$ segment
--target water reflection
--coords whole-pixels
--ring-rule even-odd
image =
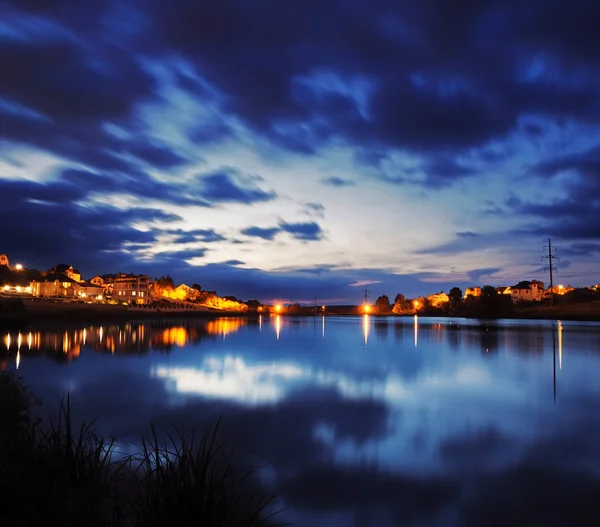
[[[4,336],[5,352],[9,354],[16,353],[18,365],[20,363],[22,350],[26,355],[38,352],[46,353],[61,361],[70,361],[78,359],[83,348],[99,352],[143,354],[151,350],[158,351],[169,351],[175,348],[183,348],[190,344],[197,343],[204,337],[230,335],[238,331],[247,324],[247,319],[225,318],[204,322],[188,322],[181,324],[170,322],[134,323],[94,326],[83,328],[59,330],[29,331],[25,336],[20,332],[14,334],[8,333]]]
[[[151,420],[188,426],[222,414],[224,433],[257,456],[257,464],[267,466],[286,512],[281,519],[298,526],[397,525],[543,525],[541,507],[529,505],[528,496],[535,495],[535,503],[547,503],[547,497],[559,495],[587,506],[596,502],[600,484],[600,390],[597,379],[600,368],[600,326],[542,322],[484,322],[416,317],[380,318],[376,316],[293,318],[266,315],[253,319],[201,321],[160,321],[0,335],[0,367],[17,367],[34,389],[48,384],[77,387],[73,395],[90,417],[117,415],[124,430],[139,429]],[[562,515],[556,525],[579,525],[559,503],[552,511]],[[557,406],[552,405],[551,381]],[[114,361],[110,354],[127,355]],[[108,423],[108,431],[122,428]]]

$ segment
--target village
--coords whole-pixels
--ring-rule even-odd
[[[217,310],[242,312],[247,311],[272,311],[277,313],[302,314],[317,312],[324,314],[348,314],[356,312],[372,314],[411,314],[433,312],[443,310],[460,300],[467,304],[480,297],[492,294],[499,299],[509,299],[513,305],[544,304],[559,296],[566,295],[576,290],[570,285],[556,285],[546,288],[544,283],[538,280],[522,281],[515,285],[494,287],[489,286],[465,288],[464,292],[456,287],[447,292],[441,292],[408,300],[399,293],[392,302],[387,295],[380,295],[372,305],[366,301],[358,306],[315,306],[298,303],[264,305],[256,300],[243,302],[234,297],[219,297],[216,291],[206,291],[196,284],[191,287],[185,284],[175,285],[170,276],[153,279],[145,274],[123,273],[96,275],[86,280],[78,269],[69,264],[59,264],[43,272],[27,269],[20,263],[12,265],[6,254],[0,254],[0,295],[5,296],[59,301],[63,303],[116,304],[133,309],[142,309],[163,307],[196,309],[200,307]],[[586,288],[595,294],[600,288],[599,284]]]

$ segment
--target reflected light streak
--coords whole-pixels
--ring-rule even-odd
[[[259,315],[259,332],[262,332],[262,315],[263,314]]]
[[[364,316],[363,314],[363,332],[365,348],[367,346],[369,333],[370,324],[370,320],[369,315],[365,314]]]
[[[558,340],[559,360],[559,369],[562,369],[562,336],[563,328],[562,323],[560,320],[558,323]]]
[[[86,345],[87,336],[87,332],[85,328],[83,330],[83,345]]]
[[[242,326],[246,324],[246,319],[226,318],[220,318],[220,319],[209,321],[206,326],[207,334],[214,335],[220,335],[224,337],[225,335],[236,333]]]
[[[103,328],[102,325],[99,329],[99,337],[100,343],[102,343],[103,337]]]
[[[32,345],[32,343],[33,337],[31,332],[29,332],[27,341],[28,343],[28,348],[31,349]]]
[[[161,343],[167,346],[174,346],[183,347],[187,344],[188,338],[188,334],[186,328],[182,327],[174,327],[172,328],[168,328],[163,331],[160,339]],[[121,340],[121,335],[119,335],[119,340]]]
[[[20,364],[20,351],[18,351],[16,355],[16,368],[18,371]]]
[[[418,345],[418,316],[416,315],[414,315],[414,345],[416,349]]]
[[[325,316],[323,316],[322,319],[322,337],[324,340],[325,332]]]
[[[5,340],[6,345],[6,349],[9,350],[11,343],[11,339],[10,334],[7,334]]]
[[[20,332],[18,333],[17,342],[17,352],[20,352],[20,350],[22,342],[22,336]]]
[[[281,319],[280,315],[276,315],[275,326],[276,336],[277,340],[279,340],[281,329]]]

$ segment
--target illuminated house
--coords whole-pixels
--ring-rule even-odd
[[[78,282],[69,277],[65,274],[57,273],[53,273],[45,276],[43,281],[33,281],[31,284],[31,291],[33,296],[44,297],[74,297],[78,296],[79,286]]]
[[[9,260],[6,254],[0,254],[0,265],[4,266],[9,267]]]
[[[104,287],[90,282],[82,282],[78,284],[78,296],[86,298],[93,300],[101,300],[103,296],[104,291]]]
[[[69,265],[63,264],[59,264],[53,268],[48,271],[48,274],[65,274],[71,279],[77,282],[81,282],[82,281],[81,277],[81,273],[76,269]]]
[[[472,288],[468,288],[466,289],[464,294],[464,298],[466,298],[469,296],[477,297],[481,295],[481,288],[479,287],[474,287]]]
[[[447,294],[444,292],[440,292],[440,293],[428,295],[428,297],[427,298],[433,307],[439,307],[444,304],[448,302],[449,302],[449,298]]]
[[[511,298],[513,302],[532,301],[541,301],[544,296],[544,283],[536,280],[530,281],[523,281],[511,288]]]
[[[94,276],[89,282],[98,286],[104,287],[105,283],[104,279],[101,276],[97,275],[98,276]]]
[[[497,287],[497,293],[500,295],[504,294],[507,295],[511,295],[511,290],[512,290],[511,286],[501,286]]]
[[[143,275],[139,275],[121,273],[115,276],[113,285],[112,294],[113,299],[119,302],[131,305],[143,305],[151,302],[150,294],[151,286],[151,282],[150,277]]]

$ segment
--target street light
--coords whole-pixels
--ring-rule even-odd
[[[19,263],[18,262],[15,266],[15,270],[20,271],[23,269],[23,265]]]
[[[277,313],[280,313],[282,308],[282,307],[279,303],[277,306],[276,304],[276,309]]]

